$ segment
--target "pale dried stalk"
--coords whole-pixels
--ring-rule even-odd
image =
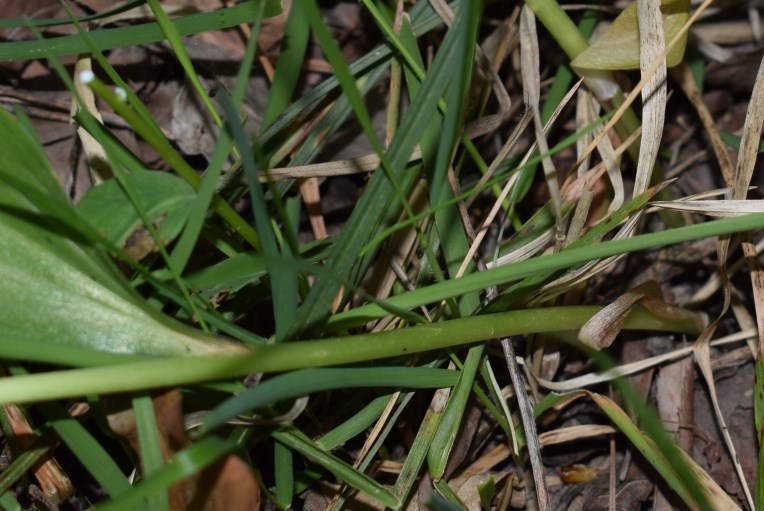
[[[643,105],[642,116],[643,134],[640,147],[639,158],[633,194],[634,198],[644,192],[649,186],[659,147],[662,136],[667,98],[667,90],[666,81],[667,75],[665,57],[660,57],[665,47],[662,15],[660,7],[661,0],[642,0],[637,2],[637,7],[640,38],[640,68],[642,76],[648,78],[642,91],[642,99]],[[651,66],[655,61],[659,62],[657,68],[651,73]]]
[[[556,392],[570,392],[601,383],[612,381],[616,378],[631,375],[665,363],[675,361],[693,354],[694,347],[688,346],[670,352],[616,367],[608,371],[600,373],[591,373],[560,382],[551,381],[540,378],[536,378],[537,383],[544,388]],[[709,344],[713,347],[744,341],[757,336],[756,329],[747,329],[740,332],[723,337],[713,341]]]
[[[721,313],[698,338],[694,346],[696,359],[706,382],[720,429],[750,508],[754,509],[753,499],[737,455],[735,447],[726,425],[717,397],[710,359],[709,340],[719,322],[730,306],[730,289],[726,267],[730,241],[730,236],[720,238],[717,249],[724,302]],[[733,200],[745,199],[753,172],[764,120],[764,59],[760,64],[748,109],[742,135],[739,157],[731,187]],[[752,281],[757,317],[761,315],[763,309],[761,271],[755,257],[749,257],[749,254],[755,254],[755,249],[749,238],[744,240],[743,244],[748,246],[743,250],[751,266]],[[762,339],[763,326],[760,322],[758,337]]]
[[[521,65],[524,101],[526,105],[532,112],[537,145],[542,155],[542,167],[555,214],[556,240],[557,249],[561,248],[565,235],[565,228],[562,217],[562,203],[559,185],[554,164],[548,155],[549,151],[543,128],[539,107],[540,85],[538,40],[535,22],[535,13],[526,5],[521,12],[520,25]]]

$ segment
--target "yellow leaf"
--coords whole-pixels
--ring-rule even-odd
[[[639,69],[640,65],[639,56],[639,34],[636,2],[632,2],[613,22],[604,34],[598,39],[586,50],[577,56],[572,62],[572,66],[577,70],[622,70]],[[661,5],[665,39],[667,45],[679,31],[689,18],[690,0],[662,0]],[[686,32],[678,43],[667,55],[667,66],[672,67],[677,65],[681,62],[685,52],[687,37]]]

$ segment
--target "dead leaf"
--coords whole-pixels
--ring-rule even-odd
[[[688,319],[694,321],[703,321],[702,316],[699,316],[694,312],[671,306],[664,301],[659,282],[651,280],[637,286],[620,296],[612,303],[605,307],[591,318],[581,329],[578,337],[581,342],[597,350],[609,347],[620,332],[624,322],[630,311],[639,303],[655,315],[667,319],[679,320]]]
[[[251,469],[236,455],[231,454],[204,470],[200,476],[195,496],[187,509],[202,509],[206,511],[255,511],[260,508],[261,498],[259,485]]]

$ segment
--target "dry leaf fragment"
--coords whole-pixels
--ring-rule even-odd
[[[598,472],[596,468],[589,467],[579,464],[574,465],[568,465],[560,467],[558,472],[561,480],[566,484],[585,483],[591,482],[596,477]]]
[[[650,205],[662,208],[684,211],[716,217],[734,217],[756,213],[760,213],[764,212],[764,200],[745,199],[739,200],[687,200],[665,201],[655,201]]]

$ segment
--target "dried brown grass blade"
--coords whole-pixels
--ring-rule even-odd
[[[608,210],[610,212],[614,211],[621,207],[625,199],[625,194],[623,181],[619,166],[619,156],[616,152],[611,141],[608,137],[603,137],[597,146],[604,165],[613,190],[614,195]],[[587,91],[582,89],[579,94],[579,102],[582,106],[581,120],[577,120],[577,126],[589,125],[596,120],[599,106],[594,97]],[[577,141],[577,154],[580,156],[585,153],[587,144],[581,144],[580,147]],[[582,169],[579,169],[579,176],[583,175]],[[602,128],[598,128],[594,133],[599,133]]]
[[[548,155],[549,149],[543,129],[539,107],[540,91],[539,58],[538,38],[536,30],[535,13],[526,5],[521,12],[520,21],[520,32],[521,64],[524,102],[532,113],[537,145],[542,155]],[[542,156],[542,167],[555,214],[556,242],[557,248],[561,248],[564,240],[565,232],[562,215],[562,202],[556,170],[550,156]]]
[[[56,506],[61,505],[73,493],[74,489],[71,481],[52,454],[52,450],[47,453],[33,466],[31,470],[47,503]],[[32,447],[37,436],[21,408],[15,405],[5,405],[4,409],[10,427],[13,433],[13,437],[8,438],[14,456],[18,455]]]
[[[724,299],[723,307],[719,316],[699,337],[695,343],[695,356],[708,388],[714,410],[725,442],[750,508],[754,509],[754,503],[731,437],[728,431],[718,402],[710,359],[709,340],[722,316],[726,313],[730,305],[730,289],[726,268],[726,263],[729,250],[730,239],[728,236],[719,240],[717,246],[720,274]],[[764,59],[760,64],[745,121],[742,135],[739,155],[732,185],[732,200],[742,200],[746,198],[755,163],[764,120]],[[754,270],[752,282],[757,316],[761,315],[764,306],[762,302],[761,271],[758,267],[758,262],[752,262],[748,254],[755,254],[755,248],[748,238],[742,243],[749,245],[743,250]],[[759,325],[759,338],[761,338],[762,325]]]
[[[617,432],[618,430],[608,425],[594,425],[586,424],[567,427],[545,432],[539,435],[539,439],[542,445],[546,446],[575,441],[579,441],[583,439],[600,436]]]
[[[583,375],[560,382],[551,381],[537,377],[536,382],[543,388],[556,392],[570,392],[594,385],[610,381],[618,377],[629,376],[666,363],[675,361],[693,354],[694,347],[689,346],[659,355],[616,367],[611,370],[599,373],[591,373]],[[712,347],[725,345],[739,342],[756,337],[757,333],[755,329],[749,329],[714,340],[710,343]]]
[[[659,208],[690,212],[715,217],[735,217],[750,214],[764,212],[764,200],[749,200],[743,199],[741,200],[686,200],[664,201],[656,201],[650,204]]]
[[[105,152],[100,143],[88,132],[83,127],[79,126],[76,130],[84,151],[93,185],[98,185],[104,180],[114,176]],[[83,71],[92,71],[92,65],[90,57],[80,56],[75,65],[73,81],[75,89],[83,103],[78,105],[76,99],[72,97],[72,117],[80,109],[84,109],[94,117],[99,123],[103,124],[103,119],[95,101],[95,96],[91,88],[83,84],[80,77]]]
[[[665,57],[661,55],[665,48],[661,0],[645,0],[637,2],[640,45],[640,68],[643,78],[648,77],[642,92],[642,122],[643,128],[633,197],[643,193],[649,186],[663,131],[667,94],[666,78],[667,74]],[[657,61],[659,65],[652,71],[652,64]]]
[[[491,225],[498,214],[501,207],[520,177],[520,173],[516,172],[507,182],[480,226],[470,247],[457,275],[461,275],[476,252]],[[485,182],[498,168],[502,161],[506,159],[510,151],[532,119],[532,114],[530,110],[526,110],[512,134],[492,162],[485,174],[480,180],[479,185]],[[509,262],[524,259],[531,256],[543,247],[548,239],[549,233],[543,233],[528,245],[512,253],[502,257],[499,264],[505,264]],[[548,131],[581,84],[581,79],[566,93],[544,127],[544,134]],[[536,143],[533,143],[526,153],[518,166],[522,167],[529,160],[536,148]]]

